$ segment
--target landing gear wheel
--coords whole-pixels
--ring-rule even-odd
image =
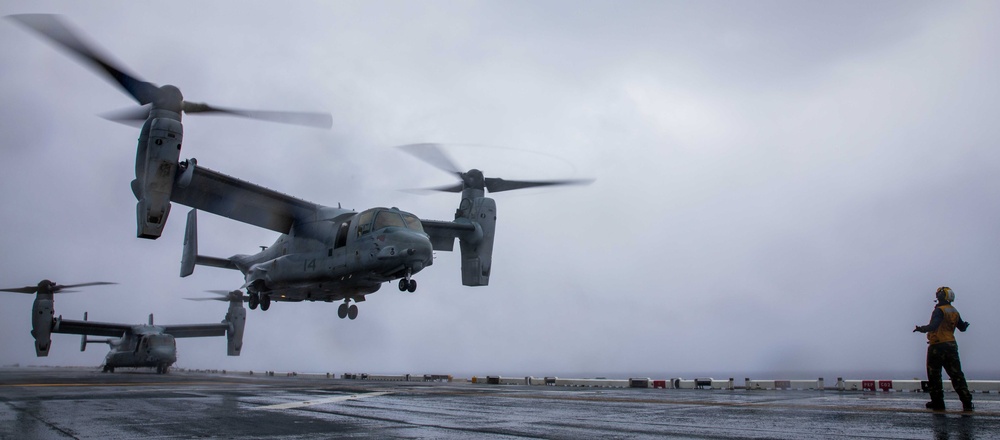
[[[357,305],[352,304],[348,309],[348,310],[347,314],[349,319],[352,320],[356,319],[358,315],[358,309]]]
[[[265,294],[266,295],[260,295],[260,307],[262,311],[265,311],[269,309],[271,302],[270,296]]]
[[[348,305],[347,303],[343,303],[339,306],[338,310],[338,314],[339,318],[343,319],[347,317],[348,313]]]
[[[249,295],[248,305],[251,310],[255,310],[260,302],[260,297],[258,293],[256,292],[250,292]]]
[[[399,282],[398,287],[400,291],[415,292],[417,285],[416,281],[412,279],[402,278]]]

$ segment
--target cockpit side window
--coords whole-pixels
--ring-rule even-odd
[[[402,216],[406,226],[409,229],[421,232],[423,232],[422,225],[418,218],[412,214],[404,213]]]
[[[371,231],[371,222],[375,212],[374,210],[369,210],[361,213],[358,218],[357,223],[357,236],[360,236],[366,233]]]
[[[345,246],[347,241],[347,237],[349,232],[349,222],[345,221],[340,226],[337,233],[334,245],[334,248],[339,248]]]

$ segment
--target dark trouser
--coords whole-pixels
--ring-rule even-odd
[[[971,403],[972,397],[967,385],[965,377],[961,367],[957,342],[944,342],[928,346],[926,363],[929,391],[932,402],[943,402],[942,367],[948,374],[955,390],[963,404]]]

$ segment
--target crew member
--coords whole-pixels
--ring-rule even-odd
[[[939,287],[936,292],[937,305],[934,310],[929,324],[924,326],[916,326],[914,332],[926,333],[929,345],[927,352],[926,365],[931,401],[926,404],[927,408],[935,410],[945,410],[941,370],[942,366],[950,377],[952,384],[962,403],[964,412],[974,410],[971,394],[961,367],[957,344],[954,334],[956,328],[964,333],[970,324],[962,320],[960,315],[956,308],[950,304],[956,299],[953,290],[948,287]]]

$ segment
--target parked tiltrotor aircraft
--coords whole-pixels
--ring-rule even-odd
[[[48,280],[43,280],[36,286],[2,289],[0,291],[36,294],[32,309],[32,327],[31,334],[35,340],[35,350],[38,357],[47,356],[51,346],[50,334],[57,333],[82,335],[81,351],[85,350],[87,343],[107,343],[111,349],[105,360],[102,371],[113,372],[115,368],[155,368],[158,373],[164,374],[177,359],[176,338],[228,336],[228,356],[238,356],[241,350],[246,311],[243,305],[244,295],[240,291],[233,292],[223,299],[230,302],[228,313],[222,323],[170,325],[154,325],[152,313],[147,324],[123,324],[88,321],[86,312],[82,321],[64,319],[54,313],[54,294],[73,292],[67,288],[112,284],[107,282],[99,282],[70,285],[60,285]],[[102,336],[108,339],[88,339],[88,336]]]

